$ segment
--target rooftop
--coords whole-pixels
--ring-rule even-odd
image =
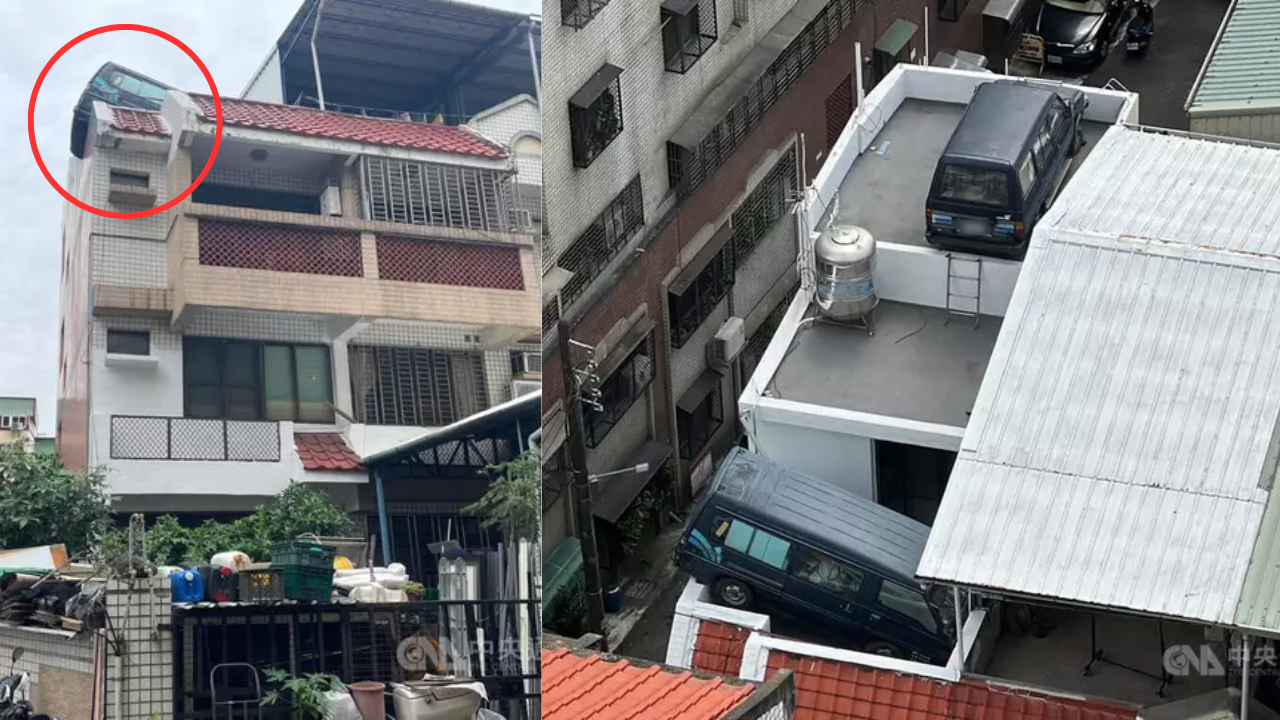
[[[127,132],[164,137],[170,136],[170,131],[167,124],[158,112],[112,107],[112,127]]]
[[[1272,601],[1280,579],[1277,560],[1280,511],[1269,507],[1276,464],[1273,438],[1280,415],[1280,375],[1274,350],[1280,338],[1280,150],[1119,126],[1111,130],[1037,228],[917,575],[930,580],[1024,597],[1054,599],[1226,626],[1280,631],[1280,606]]]
[[[1231,11],[1224,17],[1220,35],[1205,60],[1201,75],[1186,101],[1188,110],[1191,115],[1238,114],[1251,110],[1276,109],[1280,104],[1280,5],[1272,0],[1235,0]]]
[[[309,470],[352,471],[361,469],[360,457],[352,451],[343,438],[341,433],[296,433],[294,437],[296,451],[304,469]]]
[[[618,657],[561,648],[543,649],[542,659],[543,720],[627,720],[632,718],[651,717],[672,720],[717,720],[745,701],[755,690],[755,684],[689,672],[656,664],[641,663]]]
[[[945,322],[945,311],[936,308],[882,301],[875,313],[875,335],[818,318],[800,328],[790,349],[772,379],[770,396],[866,413],[959,427],[965,426],[1000,330],[1000,318],[984,318],[976,330],[967,318]]]

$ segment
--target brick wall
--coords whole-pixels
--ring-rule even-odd
[[[627,317],[634,308],[645,302],[666,317],[666,300],[662,286],[680,262],[680,250],[708,223],[716,224],[744,193],[746,179],[770,150],[783,150],[796,132],[806,138],[806,186],[821,168],[821,156],[825,155],[826,101],[833,88],[855,71],[854,43],[861,41],[864,55],[869,55],[876,39],[898,17],[921,24],[925,6],[903,0],[864,6],[852,22],[774,107],[732,155],[681,207],[676,216],[613,283],[609,292],[597,300],[574,325],[573,339],[587,344],[598,342],[619,318]],[[652,392],[655,437],[672,443],[672,390],[668,318],[656,326],[656,369]],[[981,3],[972,2],[960,23],[937,23],[936,4],[930,5],[930,55],[946,47],[978,50]],[[543,392],[548,404],[563,396],[559,359],[553,351],[546,364]],[[726,423],[731,419],[737,398],[726,398]],[[914,38],[917,46],[923,53],[923,30]],[[657,219],[646,216],[651,226]]]

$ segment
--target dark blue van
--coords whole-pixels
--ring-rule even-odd
[[[1088,98],[1078,90],[1017,80],[1000,80],[979,85],[937,164],[926,206],[926,240],[940,248],[991,256],[1019,259],[1024,255],[1035,224],[1050,204],[1070,163],[1084,142],[1080,126]]]
[[[945,588],[922,589],[913,577],[928,536],[928,527],[838,487],[798,473],[742,448],[734,448],[721,466],[709,492],[696,508],[676,550],[675,562],[699,582],[710,587],[717,603],[741,610],[766,604],[850,641],[863,651],[945,665],[954,646],[954,606]]]

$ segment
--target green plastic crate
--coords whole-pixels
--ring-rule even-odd
[[[329,602],[333,591],[334,570],[331,568],[317,568],[298,566],[282,568],[285,598],[300,601]]]
[[[273,542],[271,567],[287,568],[292,567],[322,568],[333,571],[336,554],[336,546],[324,545],[304,540]]]

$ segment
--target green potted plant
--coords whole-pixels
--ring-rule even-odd
[[[267,669],[265,673],[268,683],[274,687],[263,696],[262,705],[271,706],[283,702],[291,703],[302,720],[325,720],[328,715],[328,692],[346,692],[347,688],[337,676],[321,673],[308,674],[301,677],[293,677],[287,671],[279,669]]]
[[[417,603],[422,601],[426,594],[425,586],[419,582],[410,580],[405,583],[404,590],[409,601]]]

